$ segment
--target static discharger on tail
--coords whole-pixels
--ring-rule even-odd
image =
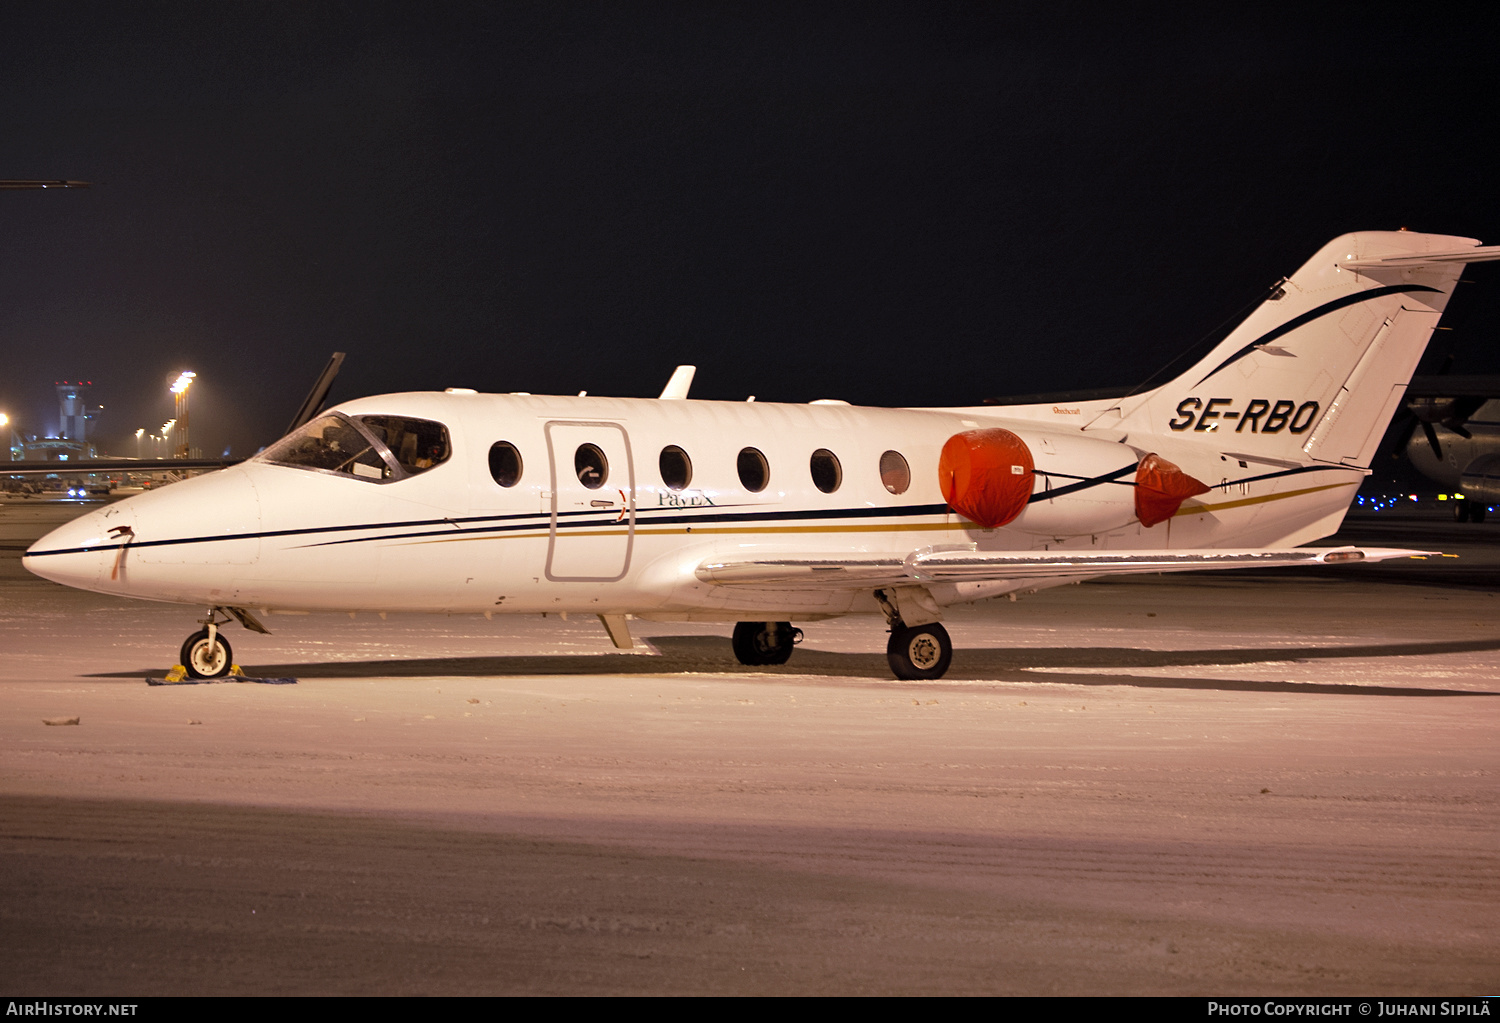
[[[942,677],[954,653],[941,621],[946,606],[1106,575],[1320,564],[1411,556],[1415,551],[1301,546],[1336,531],[1466,262],[1500,259],[1500,248],[1469,239],[1401,231],[1344,235],[1325,246],[1205,357],[1178,378],[1150,392],[1069,404],[875,410],[827,400],[804,405],[689,400],[692,367],[679,367],[658,399],[482,394],[463,389],[366,397],[300,416],[287,436],[247,462],[116,503],[61,527],[31,546],[24,563],[35,574],[81,589],[208,608],[181,656],[194,676],[228,672],[233,658],[220,626],[235,620],[258,632],[265,611],[587,613],[599,616],[616,646],[630,648],[629,618],[734,622],[732,649],[743,664],[785,663],[805,624],[852,613],[885,618],[891,671],[908,680]]]

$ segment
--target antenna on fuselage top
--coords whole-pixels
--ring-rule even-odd
[[[312,419],[321,409],[345,357],[345,353],[335,352],[316,381],[290,424],[282,435],[290,434]]]
[[[681,400],[686,399],[696,371],[696,367],[692,365],[678,365],[674,372],[659,396],[659,400]]]

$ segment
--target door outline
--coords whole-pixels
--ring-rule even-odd
[[[546,579],[552,581],[614,582],[624,578],[629,570],[633,554],[634,533],[636,522],[636,498],[634,486],[633,454],[628,434],[623,425],[617,422],[592,421],[552,420],[545,423],[544,430],[548,450],[551,493],[551,503],[548,546],[544,572]],[[625,500],[626,532],[625,552],[622,567],[618,574],[611,576],[556,575],[553,571],[554,556],[558,537],[558,519],[560,492],[558,468],[558,454],[553,436],[554,426],[611,429],[619,432],[625,453],[627,484],[622,492]]]

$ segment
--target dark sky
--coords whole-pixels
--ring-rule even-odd
[[[282,429],[331,350],[350,353],[333,397],[444,387],[654,396],[679,361],[700,365],[694,397],[802,401],[825,396],[878,405],[975,403],[990,395],[1134,384],[1203,338],[1337,233],[1404,226],[1500,241],[1493,158],[1496,19],[1477,6],[1344,4],[1308,16],[1295,5],[1152,6],[1089,4],[589,4],[553,3],[10,4],[0,26],[0,177],[88,179],[88,191],[0,191],[0,406],[33,432],[55,428],[54,380],[92,378],[105,448],[133,454],[132,432],[170,417],[167,377],[195,369],[194,440],[209,454],[252,451]],[[1433,348],[1456,353],[1454,372],[1500,372],[1500,272],[1472,267]]]

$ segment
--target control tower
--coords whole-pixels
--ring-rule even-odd
[[[60,407],[60,424],[59,437],[82,442],[88,439],[89,428],[97,410],[87,403],[92,381],[66,382],[55,383]]]

